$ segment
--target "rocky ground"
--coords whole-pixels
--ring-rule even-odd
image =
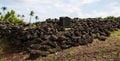
[[[2,49],[1,47],[0,54],[0,61],[120,61],[120,30],[118,31],[112,32],[111,36],[109,37],[108,38],[106,41],[98,41],[96,38],[93,43],[88,45],[82,46],[73,47],[59,52],[54,53],[56,54],[51,54],[46,57],[39,57],[38,59],[34,60],[25,59],[29,56],[26,54],[23,53],[25,52],[15,51],[14,48],[7,48],[6,50],[2,50]]]

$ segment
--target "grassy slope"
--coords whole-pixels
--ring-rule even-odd
[[[94,40],[94,41],[93,43],[86,46],[83,46],[73,47],[69,49],[59,52],[55,53],[57,54],[52,54],[50,55],[46,58],[47,57],[43,58],[39,58],[38,61],[40,60],[43,61],[120,61],[120,30],[116,31],[111,33],[113,34],[105,41]]]
[[[113,32],[112,33],[110,37],[107,37],[109,38],[105,41],[100,41],[96,39],[93,43],[85,46],[81,46],[73,47],[69,49],[67,49],[63,51],[58,52],[54,54],[51,54],[47,57],[41,57],[36,60],[34,60],[35,61],[120,61],[120,30],[117,31]],[[8,56],[8,53],[4,53],[1,55],[0,56],[1,57],[6,61],[10,61],[8,60],[15,61],[16,61],[17,58],[17,61],[23,61],[23,59],[28,55],[24,55],[20,53],[15,53],[10,55],[10,53]],[[33,61],[33,60],[27,60],[29,61]]]

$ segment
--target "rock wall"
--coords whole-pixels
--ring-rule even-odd
[[[93,42],[93,39],[100,39],[101,41],[105,41],[107,37],[111,36],[110,35],[110,32],[120,29],[120,20],[119,18],[113,19],[101,19],[103,20],[96,18],[89,18],[85,19],[75,18],[74,19],[70,19],[70,26],[66,28],[63,26],[61,24],[59,19],[47,19],[46,21],[42,22],[33,23],[37,26],[35,28],[31,28],[31,26],[29,25],[23,25],[15,26],[9,23],[0,23],[0,38],[3,38],[8,40],[9,43],[10,41],[10,46],[22,48],[25,51],[30,54],[30,58],[32,59],[36,58],[40,56],[47,56],[48,54],[55,53],[55,52],[63,50],[74,46],[85,45],[86,45]],[[68,17],[59,17],[63,19],[63,20],[67,18],[68,20]]]

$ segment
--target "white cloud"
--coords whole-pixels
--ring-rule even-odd
[[[13,2],[18,3],[23,3],[30,4],[39,2],[39,0],[13,0]]]
[[[109,16],[108,12],[102,12],[104,11],[97,12],[99,11],[94,11],[90,14],[88,14],[88,17],[104,17]]]
[[[70,0],[71,3],[77,5],[75,4],[79,5],[88,4],[100,1],[101,0]]]
[[[105,4],[103,9],[105,10],[99,10],[95,7],[91,9],[90,9],[92,11],[89,11],[89,9],[88,10],[89,12],[84,12],[85,9],[83,9],[84,6],[89,5],[91,6],[95,4],[96,3],[97,3],[99,7],[100,6],[102,5],[98,3],[102,1],[103,2],[105,1],[103,0],[6,0],[8,4],[9,7],[11,7],[17,11],[19,11],[20,13],[20,11],[26,14],[26,13],[28,14],[30,10],[34,10],[36,14],[41,16],[43,18],[42,20],[48,17],[55,17],[63,15],[65,16],[76,17],[105,17],[110,15],[119,16],[120,14],[120,8],[119,8],[120,6],[119,2],[116,1],[114,2],[111,1],[111,3]],[[86,7],[88,8],[90,7]]]
[[[81,7],[87,4],[89,4],[100,1],[101,0],[69,0],[69,2],[68,3],[60,2],[62,1],[55,3],[54,4],[55,8],[58,8],[62,10],[60,11],[63,11],[70,14],[67,14],[71,16],[71,15],[74,16],[71,14],[76,13],[76,15],[79,15],[77,16],[81,15],[82,11]]]
[[[87,15],[90,17],[100,17],[113,16],[120,16],[120,6],[119,2],[112,2],[106,5],[105,6],[105,11],[94,11],[90,14]]]
[[[111,7],[111,14],[115,16],[120,16],[120,4],[118,2],[114,2],[109,4],[111,5],[108,7]]]

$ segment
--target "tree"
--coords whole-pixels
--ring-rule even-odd
[[[20,17],[20,14],[18,14],[17,17]]]
[[[34,11],[31,11],[30,14],[30,18],[29,23],[31,23],[32,16],[34,16]]]
[[[23,15],[21,15],[21,19],[24,19],[25,16]]]
[[[1,11],[0,13],[0,17],[2,15]]]
[[[39,18],[40,17],[36,16],[35,15],[36,23],[38,19],[39,21]]]
[[[14,25],[25,24],[24,19],[21,19],[17,17],[14,10],[10,10],[12,11],[9,11],[4,15],[0,17],[1,20],[0,21],[3,22],[8,22]]]
[[[26,16],[22,15],[22,19],[23,18]]]
[[[2,15],[1,11],[0,14],[1,15]]]
[[[7,7],[3,6],[1,9],[3,10],[4,16],[5,14],[5,10],[7,10]]]

